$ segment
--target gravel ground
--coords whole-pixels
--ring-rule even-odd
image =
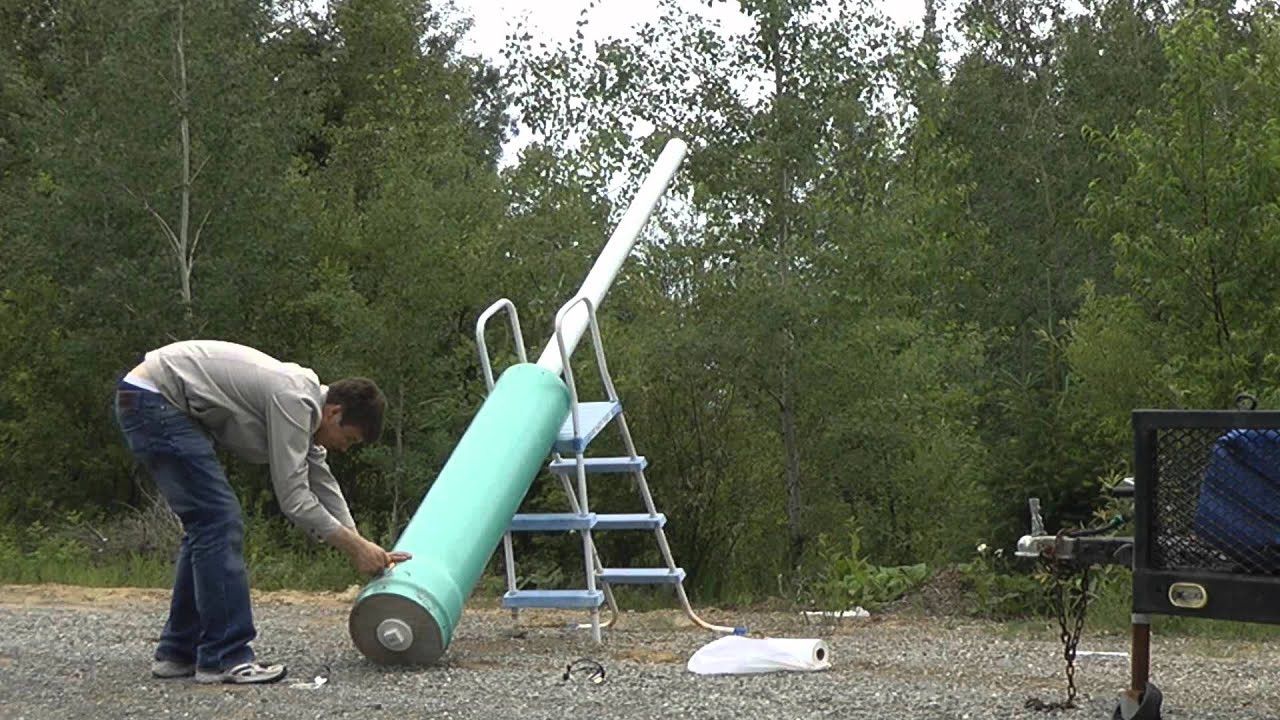
[[[823,672],[711,677],[693,675],[684,668],[689,655],[715,637],[695,628],[676,610],[625,614],[602,647],[590,644],[589,635],[561,629],[584,615],[528,610],[521,619],[525,637],[512,637],[510,614],[480,600],[469,604],[449,651],[438,667],[392,670],[371,664],[353,648],[345,627],[351,594],[261,593],[255,598],[259,658],[289,664],[291,676],[281,684],[257,687],[199,686],[188,680],[154,680],[147,675],[149,654],[167,605],[164,591],[44,586],[0,586],[0,719],[139,718],[555,718],[596,716],[614,718],[849,718],[1108,718],[1129,674],[1127,659],[1104,656],[1081,657],[1077,674],[1080,709],[1048,713],[1024,708],[1027,697],[1060,701],[1065,693],[1061,652],[1053,627],[1034,632],[1000,625],[903,613],[812,625],[793,613],[698,611],[708,621],[748,625],[753,635],[826,639],[834,667]],[[1153,677],[1165,694],[1164,718],[1259,720],[1280,718],[1280,653],[1262,643],[1211,641],[1153,637]],[[597,685],[577,676],[562,682],[564,665],[581,655],[595,658],[607,667],[607,681]],[[1081,651],[1128,651],[1127,637],[1086,631]],[[292,687],[328,666],[329,683],[315,689]]]

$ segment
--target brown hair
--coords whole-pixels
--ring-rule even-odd
[[[325,403],[340,405],[343,409],[341,425],[354,425],[361,430],[364,443],[369,444],[376,442],[380,436],[387,403],[385,396],[373,381],[362,377],[352,377],[341,379],[329,385]]]

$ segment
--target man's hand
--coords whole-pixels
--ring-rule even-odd
[[[390,554],[378,545],[361,538],[361,542],[356,545],[352,551],[348,552],[349,557],[358,572],[367,575],[374,575],[381,572],[389,566],[391,562]]]
[[[394,563],[412,559],[410,553],[400,551],[389,552],[378,545],[365,539],[351,529],[341,528],[326,539],[329,543],[346,553],[355,568],[364,575],[375,575],[384,570]]]

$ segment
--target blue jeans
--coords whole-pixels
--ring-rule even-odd
[[[184,532],[176,564],[176,574],[168,617],[154,658],[196,664],[200,670],[221,671],[256,658],[249,644],[256,636],[252,615],[247,572],[243,558],[244,527],[240,505],[216,456],[212,440],[194,421],[160,395],[120,381],[115,398],[115,417],[132,453],[147,468],[169,506],[181,520]]]

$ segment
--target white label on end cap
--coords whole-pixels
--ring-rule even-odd
[[[1208,596],[1206,589],[1201,585],[1194,583],[1178,582],[1171,585],[1168,593],[1169,601],[1176,607],[1188,609],[1202,609],[1207,603]]]

